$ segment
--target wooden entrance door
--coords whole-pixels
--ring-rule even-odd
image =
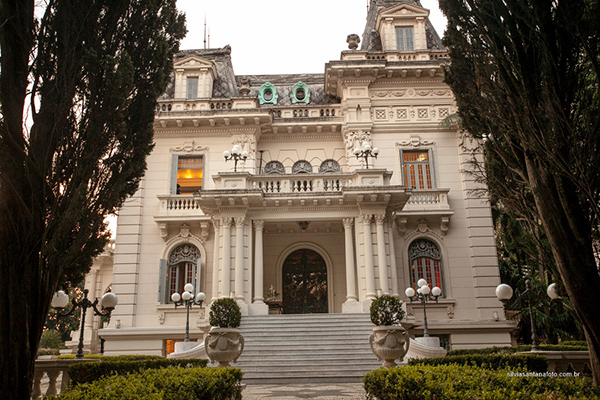
[[[314,251],[306,249],[293,251],[285,260],[282,271],[283,279],[283,310],[284,314],[328,313],[328,300],[327,271],[326,264],[322,257]]]

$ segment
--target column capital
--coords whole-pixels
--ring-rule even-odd
[[[239,227],[243,226],[245,223],[245,217],[236,217],[234,218],[235,224],[238,228]]]
[[[223,217],[221,220],[221,222],[222,226],[226,227],[230,227],[232,223],[232,218],[230,217]]]
[[[372,220],[373,216],[372,214],[361,214],[359,218],[360,222],[364,224],[370,224]]]
[[[386,216],[383,214],[376,214],[374,217],[377,225],[383,225],[383,224],[386,220]]]
[[[342,220],[344,228],[345,229],[352,229],[352,228],[354,224],[354,218],[343,218]]]
[[[253,220],[253,223],[256,231],[263,231],[265,222],[264,220],[256,219],[257,220]]]
[[[212,218],[211,223],[212,221],[213,227],[216,231],[217,230],[220,228],[221,224],[221,219],[217,218]]]

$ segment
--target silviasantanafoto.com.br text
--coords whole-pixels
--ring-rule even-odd
[[[526,377],[549,378],[554,378],[577,377],[581,377],[581,373],[576,371],[568,372],[553,372],[549,371],[543,372],[519,372],[511,371],[506,375],[514,377]]]

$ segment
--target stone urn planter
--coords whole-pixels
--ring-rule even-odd
[[[369,338],[370,345],[373,352],[377,357],[378,360],[384,360],[382,367],[391,367],[396,365],[395,360],[402,361],[409,349],[410,341],[408,332],[401,326],[378,326],[373,328],[373,332]]]
[[[240,356],[244,348],[244,338],[241,334],[239,328],[241,321],[241,311],[239,306],[233,298],[223,298],[215,301],[211,304],[209,316],[209,321],[211,328],[205,340],[205,349],[211,363],[218,361],[220,367],[229,367],[231,362],[235,363]]]
[[[370,306],[370,315],[372,323],[376,326],[369,338],[369,342],[372,350],[379,361],[384,360],[382,367],[391,367],[396,365],[395,360],[402,360],[409,350],[410,342],[409,334],[401,324],[403,318],[405,313],[402,307],[402,301],[395,297],[387,295],[383,295],[376,298]]]
[[[230,366],[230,362],[236,363],[244,348],[244,338],[241,334],[239,329],[233,328],[224,328],[212,327],[210,330],[208,335],[205,339],[205,349],[211,363],[218,361],[219,363],[219,367],[226,367]]]

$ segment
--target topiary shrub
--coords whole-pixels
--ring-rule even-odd
[[[65,347],[61,337],[61,333],[55,330],[50,329],[46,329],[42,334],[40,339],[39,346],[40,348],[53,349],[60,349]]]
[[[370,317],[373,324],[377,326],[386,326],[399,325],[405,314],[404,310],[402,308],[402,301],[395,297],[388,295],[383,295],[378,297],[370,304]]]
[[[433,366],[440,365],[467,365],[476,366],[489,369],[499,369],[511,367],[514,368],[520,367],[529,371],[544,372],[548,370],[548,362],[545,356],[533,354],[467,354],[465,355],[455,355],[435,358],[419,359],[411,359],[408,364],[411,365],[429,365]]]
[[[126,375],[134,373],[138,373],[150,369],[158,369],[170,367],[181,367],[185,368],[200,367],[206,367],[208,360],[202,359],[168,359],[161,357],[142,359],[127,358],[127,356],[114,356],[112,357],[104,357],[99,360],[102,362],[87,362],[74,364],[69,367],[69,374],[71,378],[71,383],[75,385],[89,383],[105,377],[117,375]]]
[[[529,376],[525,376],[529,371],[514,368],[491,370],[475,366],[455,365],[444,365],[436,366],[416,365],[393,368],[381,368],[366,375],[363,381],[368,398],[382,400],[452,400],[475,399],[502,400],[506,399],[517,400],[579,400],[600,399],[600,391],[594,387],[590,379],[578,377],[568,378],[563,377],[559,378],[550,372],[529,372]]]
[[[239,306],[235,300],[231,298],[222,298],[213,302],[210,309],[209,320],[210,325],[214,327],[225,328],[238,328],[241,323],[241,311]]]
[[[127,375],[119,375],[104,377],[90,383],[80,384],[72,387],[58,397],[50,396],[45,399],[80,400],[103,400],[108,399],[131,400],[241,400],[241,384],[242,374],[241,370],[232,368],[175,368],[151,369]]]

